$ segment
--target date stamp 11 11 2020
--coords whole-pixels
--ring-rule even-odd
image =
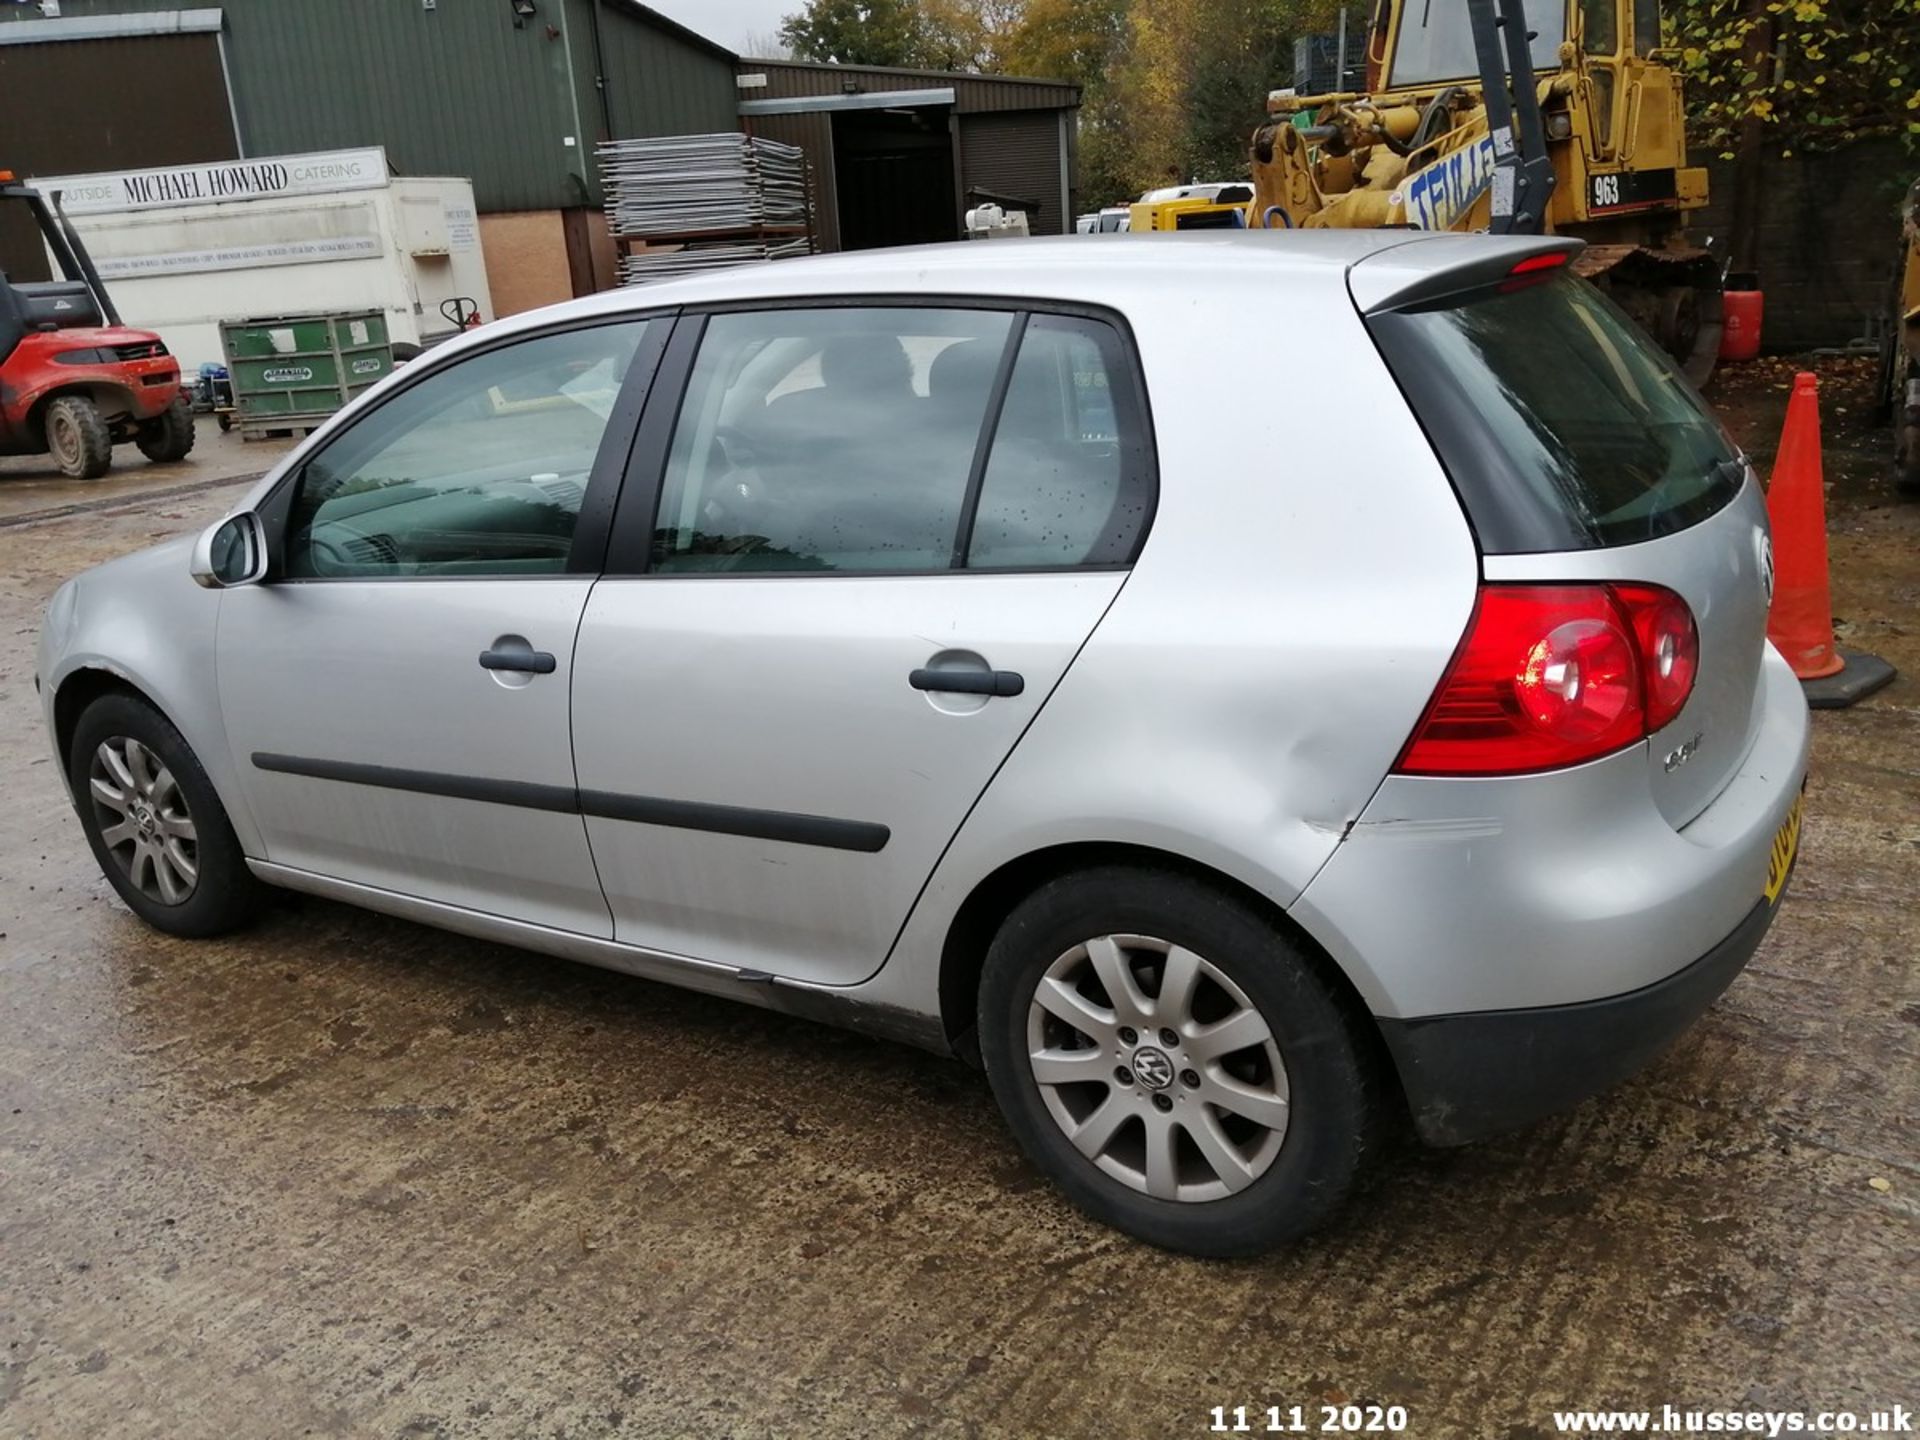
[[[1225,1434],[1395,1434],[1407,1431],[1409,1419],[1405,1406],[1349,1403],[1312,1405],[1214,1406],[1208,1411],[1210,1432]]]

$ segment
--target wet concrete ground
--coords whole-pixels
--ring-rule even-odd
[[[0,528],[10,528],[32,517],[95,509],[130,498],[164,497],[212,483],[235,484],[263,473],[296,442],[290,438],[244,442],[238,432],[223,433],[205,415],[197,419],[195,448],[183,461],[156,464],[146,460],[134,445],[114,446],[113,462],[106,474],[91,481],[66,480],[46,455],[0,457]]]
[[[1016,1155],[981,1079],[956,1064],[656,985],[496,948],[320,902],[291,901],[248,935],[213,943],[172,942],[133,922],[95,871],[45,750],[31,684],[32,640],[46,595],[73,570],[215,517],[237,492],[214,488],[0,530],[0,1127],[0,1436],[1204,1435],[1210,1406],[1351,1400],[1406,1405],[1414,1436],[1544,1437],[1559,1406],[1912,1407],[1920,1368],[1920,976],[1920,505],[1896,503],[1879,476],[1880,436],[1835,411],[1852,378],[1836,370],[1828,409],[1837,600],[1849,637],[1904,668],[1897,686],[1856,711],[1820,716],[1803,856],[1779,922],[1748,972],[1672,1054],[1622,1090],[1522,1135],[1457,1152],[1393,1152],[1337,1229],[1254,1264],[1203,1263],[1156,1253],[1079,1218]],[[1762,372],[1724,390],[1734,425],[1767,450],[1785,392]]]

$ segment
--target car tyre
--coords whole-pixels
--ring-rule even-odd
[[[135,914],[157,929],[179,936],[206,937],[233,930],[254,917],[266,888],[253,875],[219,797],[200,762],[174,726],[147,702],[129,694],[109,694],[93,701],[78,718],[69,754],[68,773],[88,841],[107,879]]]
[[[69,395],[57,397],[48,404],[43,420],[47,449],[62,474],[72,479],[94,479],[106,473],[112,460],[112,439],[110,429],[96,406],[85,396]]]
[[[1042,886],[1013,910],[989,947],[978,998],[980,1048],[991,1087],[1023,1151],[1089,1216],[1163,1248],[1210,1258],[1258,1255],[1324,1224],[1348,1195],[1373,1147],[1379,1107],[1362,1024],[1297,941],[1253,906],[1206,882],[1168,871],[1115,866],[1071,874]],[[1103,978],[1123,964],[1134,990],[1116,1005]],[[1258,1043],[1215,1053],[1230,1037]]]
[[[1906,394],[1914,379],[1920,378],[1920,370],[1910,366],[1901,370],[1898,385],[1898,397],[1893,403],[1896,425],[1896,453],[1893,478],[1897,492],[1905,498],[1920,498],[1920,417],[1906,404]]]
[[[181,460],[192,450],[195,438],[195,423],[187,398],[182,394],[175,399],[162,414],[144,423],[136,436],[136,445],[151,462],[162,463]]]

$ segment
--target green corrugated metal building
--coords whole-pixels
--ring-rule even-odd
[[[825,249],[958,237],[961,213],[979,198],[1019,201],[1040,233],[1071,229],[1079,89],[1062,81],[745,60],[635,0],[230,0],[198,7],[160,0],[0,0],[0,166],[29,176],[75,175],[382,145],[396,174],[458,176],[472,181],[495,313],[505,313],[611,285],[615,252],[606,234],[594,156],[598,139],[747,130],[806,148],[819,202],[816,241]],[[31,226],[0,213],[0,268],[24,277],[43,272],[44,257]]]
[[[57,5],[0,3],[0,165],[27,175],[73,173],[382,145],[396,173],[469,177],[482,216],[516,215],[515,224],[482,222],[491,273],[496,249],[515,278],[526,275],[531,258],[561,256],[570,294],[599,286],[610,259],[600,238],[594,147],[599,138],[737,130],[734,54],[633,0],[225,0],[218,6],[192,7],[160,0],[59,0]],[[0,269],[29,269],[39,262],[36,239],[16,228],[0,232]],[[557,279],[501,304],[560,298]],[[86,95],[87,110],[75,114],[75,95]]]
[[[34,4],[0,5],[0,19],[62,44],[58,68],[66,73],[111,48],[109,41],[143,40],[151,53],[168,35],[126,35],[126,24],[218,16],[210,41],[221,51],[236,135],[236,155],[272,155],[380,144],[400,173],[457,175],[471,179],[482,211],[541,210],[598,201],[591,154],[598,138],[737,129],[733,54],[632,0],[383,0],[230,0],[200,10],[164,0],[61,0],[58,19],[45,19]],[[50,122],[71,130],[91,127],[67,106],[36,121],[23,104],[35,89],[24,72],[51,59],[50,44],[0,47],[0,135],[12,151]],[[172,123],[165,110],[140,116],[139,125],[165,130]],[[160,162],[118,157],[94,167]],[[0,163],[44,169],[10,153]]]

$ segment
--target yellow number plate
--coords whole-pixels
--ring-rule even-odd
[[[1784,886],[1796,855],[1801,826],[1804,797],[1796,797],[1794,805],[1773,839],[1769,861],[1768,873],[1763,893],[1765,900],[1770,903],[1777,901]]]

